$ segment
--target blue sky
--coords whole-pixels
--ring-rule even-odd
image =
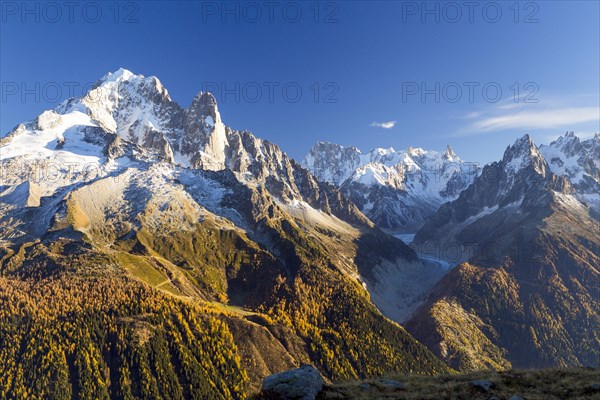
[[[0,117],[1,135],[73,94],[81,96],[83,86],[122,66],[138,74],[157,75],[175,100],[186,107],[201,88],[215,91],[224,122],[236,129],[247,129],[280,145],[290,155],[300,159],[318,139],[356,146],[364,150],[377,147],[444,149],[449,143],[464,160],[489,162],[500,158],[506,146],[527,131],[540,144],[572,129],[586,137],[600,130],[600,82],[600,2],[591,1],[487,2],[439,2],[361,1],[235,2],[207,1],[185,2],[74,2],[71,10],[61,2],[1,2],[0,53],[1,108]]]

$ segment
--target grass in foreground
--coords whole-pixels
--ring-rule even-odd
[[[487,400],[492,399],[507,400],[514,396],[519,396],[526,400],[551,400],[600,399],[600,369],[581,368],[571,369],[523,370],[514,370],[502,372],[485,371],[456,375],[420,376],[390,376],[383,379],[327,385],[324,391],[319,394],[318,400],[348,399],[381,400],[429,400],[450,399]],[[493,383],[489,392],[470,383],[477,380],[485,380]],[[402,383],[403,388],[395,387],[385,379]]]

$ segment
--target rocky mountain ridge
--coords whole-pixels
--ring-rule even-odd
[[[214,96],[201,92],[186,110],[174,104],[158,80],[120,70],[103,78],[85,97],[72,99],[11,131],[0,143],[0,164],[3,179],[0,188],[0,288],[2,307],[0,358],[10,360],[0,378],[1,397],[52,396],[107,398],[137,397],[229,399],[254,391],[266,375],[310,361],[329,379],[349,379],[383,373],[388,370],[429,372],[449,370],[401,327],[385,318],[373,304],[364,277],[381,264],[397,269],[425,267],[408,246],[379,230],[333,186],[320,182],[276,146],[247,132],[233,130],[222,124]],[[58,361],[51,368],[37,369],[49,351]],[[36,347],[14,345],[35,341]]]
[[[578,143],[574,135],[567,135],[546,148],[538,148],[527,134],[507,148],[501,161],[486,166],[479,177],[454,201],[444,204],[416,234],[414,244],[415,248],[447,257],[451,254],[458,265],[436,284],[427,300],[406,324],[407,329],[452,366],[459,369],[548,367],[572,365],[598,366],[600,340],[596,333],[600,324],[598,287],[600,256],[599,219],[595,209],[598,193],[589,196],[584,192],[598,182],[594,177],[596,159],[574,164],[566,175],[556,156],[549,163],[544,156],[566,150],[565,142]],[[581,159],[565,151],[563,159],[571,161]],[[593,149],[599,140],[597,135],[588,142]],[[578,193],[577,186],[585,193]]]

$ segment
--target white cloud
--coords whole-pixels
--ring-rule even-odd
[[[587,123],[600,124],[600,107],[596,106],[582,105],[573,106],[573,105],[555,103],[544,106],[540,104],[518,103],[520,104],[504,104],[495,106],[482,111],[474,111],[464,115],[462,119],[470,120],[468,124],[462,127],[458,132],[458,136],[463,136],[479,134],[496,131],[511,130],[536,130],[566,128],[575,129],[577,124]],[[586,128],[594,129],[593,125]]]
[[[596,121],[600,119],[600,110],[595,107],[582,107],[578,108],[568,108],[552,109],[536,111],[523,111],[481,119],[470,125],[471,129],[477,131],[491,131],[509,129],[514,129],[557,128],[584,122]]]
[[[386,122],[372,122],[370,126],[374,127],[378,127],[386,129],[390,129],[394,127],[396,125],[396,121],[390,121]]]
[[[482,112],[475,111],[467,113],[464,117],[461,118],[469,119],[473,119],[477,118],[483,114]]]

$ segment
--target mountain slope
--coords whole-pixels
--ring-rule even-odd
[[[0,269],[3,281],[3,313],[0,319],[7,371],[0,380],[0,387],[8,397],[26,393],[33,397],[89,396],[97,398],[133,396],[171,398],[237,398],[255,389],[264,376],[309,361],[317,365],[328,378],[343,379],[377,375],[390,371],[429,373],[448,369],[401,327],[382,316],[371,302],[362,277],[381,262],[399,268],[420,263],[413,251],[398,240],[381,232],[334,187],[321,183],[272,144],[222,124],[214,96],[201,92],[186,110],[174,103],[158,80],[121,70],[103,77],[84,98],[71,99],[27,124],[21,124],[1,140],[0,156],[3,178],[0,190]],[[43,364],[44,353],[34,349],[32,329],[39,331],[42,345],[56,350],[56,369],[30,369],[30,365]],[[18,312],[4,303],[40,303],[39,308],[27,307]],[[43,389],[30,382],[53,382],[58,375],[60,386]],[[190,343],[206,341],[206,353],[198,353]],[[55,329],[56,321],[65,321],[75,330]],[[30,296],[24,298],[9,288],[22,286]],[[55,313],[46,310],[56,297],[61,305]],[[147,299],[147,303],[137,305],[137,298]]]
[[[397,232],[415,232],[442,203],[456,198],[460,192],[468,186],[479,172],[478,165],[462,161],[449,146],[445,152],[441,153],[410,148],[405,151],[396,151],[392,149],[375,149],[366,154],[354,147],[345,147],[330,143],[318,142],[304,158],[303,165],[313,173],[319,180],[335,185],[365,213],[377,226]]]
[[[572,176],[555,174],[560,172],[544,159],[549,150],[538,149],[527,135],[507,149],[501,161],[484,167],[481,176],[454,201],[443,205],[431,219],[414,237],[417,248],[438,251],[452,249],[463,263],[446,275],[434,288],[427,301],[407,323],[407,329],[453,367],[468,370],[484,368],[535,367],[586,365],[597,365],[600,358],[600,313],[600,286],[600,245],[597,214],[587,203],[581,202]],[[592,158],[583,164],[594,163]]]

